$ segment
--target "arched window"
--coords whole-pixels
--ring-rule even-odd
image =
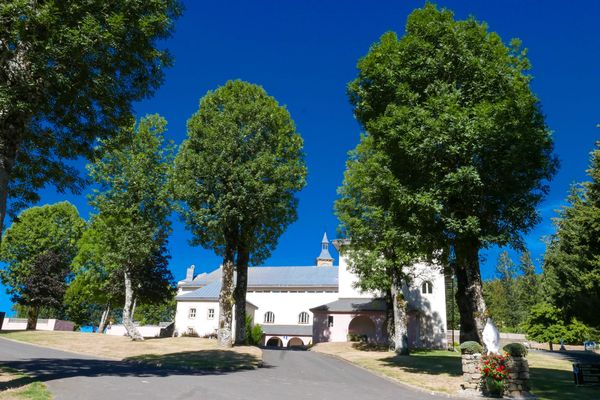
[[[264,314],[264,323],[274,323],[275,319],[275,315],[273,312],[269,311]]]
[[[306,312],[302,312],[299,314],[298,323],[301,324],[309,324],[310,318],[309,314]]]
[[[431,294],[432,292],[432,284],[430,281],[426,281],[422,283],[421,290],[422,294]]]

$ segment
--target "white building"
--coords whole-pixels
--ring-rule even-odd
[[[333,242],[340,253],[339,265],[335,267],[328,249],[329,241],[324,234],[321,252],[314,266],[250,267],[248,273],[247,312],[255,322],[261,324],[264,334],[263,345],[291,347],[327,341],[347,341],[350,334],[364,336],[371,342],[385,343],[387,339],[385,326],[386,304],[377,294],[361,292],[354,287],[357,277],[350,271],[343,250],[343,241],[337,240]],[[445,328],[446,322],[445,283],[441,268],[427,264],[414,265],[414,277],[412,286],[404,288],[409,310],[409,345],[416,348],[423,347],[446,348]],[[201,336],[211,336],[216,334],[218,324],[221,269],[194,276],[194,265],[187,269],[187,278],[178,283],[177,307],[175,329],[178,335],[193,332]]]

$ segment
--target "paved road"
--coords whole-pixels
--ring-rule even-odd
[[[72,399],[85,400],[126,398],[130,400],[137,399],[206,399],[215,400],[258,399],[262,400],[281,399],[325,399],[430,400],[443,398],[418,391],[393,383],[347,363],[328,356],[312,352],[277,350],[264,350],[265,368],[255,370],[224,373],[193,373],[182,371],[170,371],[147,367],[134,366],[129,364],[33,346],[0,339],[0,363],[10,367],[26,370],[45,382],[57,400]]]

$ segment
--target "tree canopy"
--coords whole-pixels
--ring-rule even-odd
[[[600,329],[600,316],[597,311],[600,307],[600,142],[597,142],[594,150],[591,154],[591,164],[588,173],[591,180],[580,184],[573,187],[567,199],[568,204],[560,210],[559,215],[555,220],[556,232],[551,238],[544,259],[544,274],[546,287],[553,303],[565,313],[565,319],[576,317],[579,321]]]
[[[36,191],[48,183],[54,184],[60,192],[69,189],[77,191],[83,183],[76,170],[63,161],[67,159],[92,155],[94,142],[98,138],[108,137],[130,119],[132,102],[149,96],[162,82],[165,68],[171,64],[172,58],[158,42],[169,37],[173,31],[174,21],[181,13],[181,7],[178,0],[161,0],[149,2],[123,1],[47,1],[5,0],[0,5],[0,116],[0,232],[5,215],[7,198],[11,200],[13,211],[39,199]]]
[[[188,120],[188,137],[182,144],[176,159],[176,194],[184,205],[182,212],[187,227],[193,234],[192,244],[213,250],[223,258],[223,276],[220,309],[225,315],[220,316],[219,340],[222,345],[229,345],[231,338],[232,275],[234,266],[237,270],[236,301],[237,341],[243,342],[245,338],[245,303],[247,268],[249,263],[258,264],[268,257],[287,226],[296,219],[297,199],[295,195],[305,184],[306,170],[302,150],[303,142],[288,111],[260,86],[241,81],[229,81],[223,86],[205,95],[200,102],[200,109]]]
[[[482,296],[478,251],[493,244],[521,247],[523,235],[540,220],[536,208],[548,190],[547,182],[553,175],[557,166],[551,135],[544,121],[537,98],[530,89],[529,62],[517,39],[507,47],[498,35],[473,18],[457,22],[450,11],[427,4],[424,8],[415,10],[408,18],[405,35],[399,39],[394,32],[385,33],[358,63],[358,77],[349,84],[348,91],[355,115],[373,142],[374,151],[384,154],[389,160],[386,166],[405,195],[422,205],[416,216],[433,244],[453,257],[457,282],[457,300],[461,313],[461,341],[470,340],[481,342],[481,333],[485,319],[485,303]]]

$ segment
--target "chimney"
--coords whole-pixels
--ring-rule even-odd
[[[186,279],[184,280],[188,281],[192,281],[194,277],[194,271],[195,267],[196,266],[192,265],[191,266],[187,268]]]

